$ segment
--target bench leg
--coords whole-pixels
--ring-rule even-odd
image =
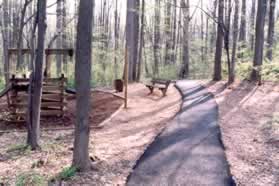
[[[150,91],[150,94],[152,94],[154,90],[154,87],[147,86],[147,87]]]
[[[166,95],[167,89],[163,88],[160,89],[162,92],[164,98]]]

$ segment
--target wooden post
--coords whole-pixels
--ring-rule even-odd
[[[129,62],[127,46],[126,45],[125,52],[125,70],[124,68],[125,74],[124,72],[125,76],[124,74],[125,81],[124,79],[125,83],[125,101],[124,108],[127,109],[128,105],[128,74],[129,64],[128,64]]]
[[[52,77],[51,76],[50,70],[51,66],[49,58],[49,54],[47,51],[45,55],[47,55],[45,57],[46,63],[45,76],[46,76],[45,79],[47,77],[48,78]]]

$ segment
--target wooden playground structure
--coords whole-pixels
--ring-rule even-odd
[[[49,57],[51,55],[67,55],[71,57],[73,56],[73,49],[45,49],[46,61],[45,70],[42,91],[41,116],[46,117],[63,117],[67,106],[67,99],[66,90],[67,78],[62,73],[60,77],[55,78],[51,78],[51,70],[50,72],[51,63]],[[17,77],[14,74],[10,76],[10,70],[6,73],[8,73],[9,81],[5,89],[0,94],[0,98],[7,95],[7,101],[10,112],[11,118],[11,122],[25,122],[27,114],[28,106],[28,99],[30,79],[23,75],[23,77]],[[18,55],[18,49],[9,49],[9,62],[11,55]],[[31,49],[22,49],[22,54],[31,54]]]

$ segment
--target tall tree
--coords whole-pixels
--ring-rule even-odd
[[[91,168],[89,154],[89,138],[90,130],[89,123],[90,101],[91,94],[90,87],[91,74],[92,52],[92,38],[93,18],[93,14],[94,0],[80,0],[79,11],[78,24],[77,29],[76,52],[75,77],[75,83],[77,92],[76,115],[75,136],[74,143],[73,166],[77,168],[81,171],[85,171]]]
[[[219,0],[218,7],[218,21],[217,36],[216,45],[215,56],[214,69],[214,73],[213,80],[218,81],[222,79],[222,51],[223,47],[224,31],[223,29],[224,25],[224,0]]]
[[[153,73],[154,71],[155,76],[157,76],[159,72],[160,54],[160,23],[161,13],[160,4],[160,0],[155,0],[155,8],[154,31],[154,40],[153,44],[154,54],[154,68]]]
[[[7,18],[11,17],[9,15],[9,10],[8,12],[9,7],[8,4],[8,0],[3,0],[3,8],[2,19],[0,20],[1,24],[2,43],[3,45],[3,57],[4,67],[5,81],[6,85],[8,85],[9,77],[9,58],[8,54],[9,42],[9,19]]]
[[[33,150],[35,150],[39,147],[40,125],[41,104],[43,75],[43,68],[45,45],[46,24],[46,0],[41,0],[37,2],[37,15],[36,20],[38,25],[38,29],[37,48],[35,62],[35,67],[34,71],[31,75],[30,80],[31,78],[30,89],[30,94],[28,112],[28,122],[27,120],[28,131],[27,144],[30,145]]]
[[[210,52],[212,53],[214,52],[214,48],[216,47],[214,47],[216,44],[216,24],[217,23],[213,22],[211,33],[210,44],[211,48],[210,46]],[[217,14],[217,10],[218,0],[214,0],[213,2],[213,6],[212,17],[215,18],[216,18]]]
[[[172,48],[171,56],[171,60],[175,65],[176,61],[176,57],[175,56],[177,55],[175,55],[177,40],[176,42],[177,38],[177,0],[173,0],[173,26],[172,31],[173,29],[172,38],[172,43],[171,50]]]
[[[165,57],[164,61],[165,65],[171,64],[171,55],[172,51],[171,50],[172,42],[171,25],[171,4],[172,0],[167,0],[166,3],[167,3],[165,7],[165,28],[164,26],[165,32],[165,39],[166,37],[165,46]]]
[[[137,68],[138,47],[139,27],[139,0],[131,0],[127,1],[127,10],[126,29],[126,43],[128,51],[129,59],[129,73],[128,75],[129,81],[134,81],[136,80]]]
[[[260,69],[262,65],[263,59],[264,38],[264,34],[265,18],[267,7],[267,0],[258,0],[257,16],[256,25],[255,44],[254,54],[253,65],[254,68],[253,68],[251,76],[251,80],[257,81],[261,81],[261,74]]]
[[[273,49],[274,37],[275,21],[275,14],[276,0],[270,0],[269,2],[270,6],[269,11],[269,20],[268,31],[267,42],[268,48],[267,53],[266,55],[269,60],[272,61],[273,55]]]
[[[29,5],[32,1],[33,0],[25,0],[21,11],[20,18],[19,28],[18,33],[19,31],[18,35],[17,44],[18,51],[17,62],[17,70],[22,70],[23,64],[22,65],[23,61],[22,49],[23,47],[23,34],[25,23],[24,21],[27,10],[27,9]]]
[[[232,55],[230,70],[229,79],[229,84],[234,82],[235,80],[235,71],[236,55],[237,45],[239,24],[239,0],[235,0],[235,7],[233,29],[233,38]]]
[[[246,0],[242,0],[241,16],[240,32],[239,35],[239,41],[245,43],[246,41],[246,10],[247,12],[246,4],[247,6]]]
[[[141,77],[142,61],[142,53],[144,42],[144,37],[145,21],[145,0],[142,0],[141,7],[142,5],[141,14],[141,21],[140,36],[140,40],[138,56],[138,61],[137,65],[138,63],[137,72],[137,81],[139,82]]]
[[[119,43],[119,34],[118,13],[118,0],[116,0],[115,3],[114,21],[114,48],[115,52],[114,57],[114,77],[116,80],[117,76],[117,51],[119,46],[118,41]]]
[[[255,25],[256,9],[256,0],[252,0],[252,5],[250,17],[250,49],[252,50],[254,49],[255,35]]]
[[[63,8],[64,0],[57,0],[56,13],[56,32],[59,33],[56,40],[56,48],[60,49],[62,48],[62,44],[63,40],[61,30],[62,30],[63,22]],[[63,59],[61,55],[56,55],[56,75],[59,76],[61,75],[62,71],[62,59]]]
[[[189,0],[182,0],[181,3],[181,7],[183,10],[183,33],[182,56],[182,66],[180,70],[180,78],[188,78],[189,74],[189,37],[189,31],[190,17],[190,13]]]

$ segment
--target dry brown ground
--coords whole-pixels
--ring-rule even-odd
[[[220,123],[223,141],[226,149],[226,154],[231,167],[231,172],[235,179],[237,185],[254,186],[270,186],[279,185],[279,84],[269,82],[265,82],[263,86],[260,87],[246,81],[238,82],[229,88],[226,88],[224,82],[214,83],[216,82],[203,82],[208,88],[214,94],[219,105]]]
[[[126,110],[122,108],[110,120],[106,121],[102,127],[96,128],[91,132],[90,139],[90,155],[98,158],[95,164],[96,170],[85,174],[79,174],[69,181],[64,184],[69,185],[124,185],[127,177],[131,171],[136,162],[148,146],[165,126],[167,122],[180,110],[181,97],[177,90],[171,85],[167,97],[162,98],[160,92],[156,92],[152,95],[148,95],[148,90],[143,84],[134,84],[129,86],[129,108]],[[42,133],[41,142],[42,149],[40,152],[22,151],[21,146],[25,143],[26,137],[26,133],[14,132],[0,134],[0,181],[14,183],[19,176],[25,173],[36,173],[48,179],[58,174],[62,169],[71,165],[72,154],[73,130],[54,130],[56,131],[47,130]],[[100,107],[99,117],[93,115],[91,120],[94,126],[99,124],[94,119],[99,118],[105,119],[104,114],[107,113],[111,114],[111,109],[108,113],[107,109],[113,105],[113,100],[98,103],[93,101],[93,105]],[[72,120],[70,119],[63,123],[67,127],[71,124]],[[44,127],[48,128],[49,124]]]

